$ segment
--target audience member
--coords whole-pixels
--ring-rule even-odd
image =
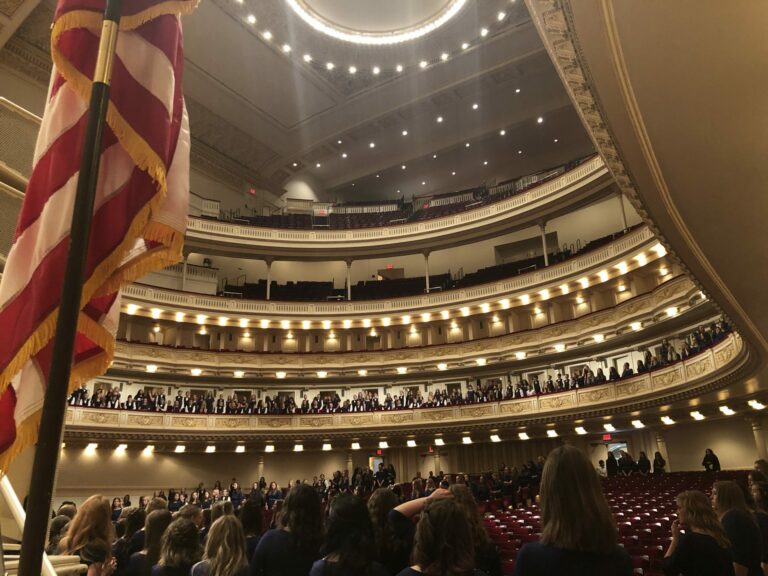
[[[141,529],[134,534],[129,543],[126,549],[126,553],[129,557],[144,548],[145,529]],[[157,497],[153,497],[146,506],[145,511],[147,515],[156,510],[167,510],[167,502],[165,499]]]
[[[300,484],[292,489],[285,500],[279,520],[279,528],[269,530],[261,537],[250,563],[250,576],[307,576],[314,562],[319,558],[319,550],[323,536],[323,524],[321,499],[310,485]]]
[[[654,455],[653,466],[653,474],[662,474],[665,472],[666,462],[665,460],[659,451],[656,451]]]
[[[398,504],[398,498],[389,488],[380,488],[375,490],[369,499],[367,504],[372,523],[375,536],[376,553],[375,557],[387,570],[390,575],[396,574],[409,565],[411,541],[406,542],[397,534],[389,520],[389,514]]]
[[[637,468],[639,473],[643,475],[648,475],[651,469],[651,463],[644,451],[641,451],[637,461]]]
[[[706,471],[711,471],[717,472],[721,470],[720,462],[718,458],[710,448],[705,449],[705,455],[702,464]]]
[[[82,505],[70,523],[66,535],[61,539],[59,547],[63,554],[78,556],[81,562],[89,567],[88,576],[110,576],[114,571],[116,566],[111,547],[115,534],[111,519],[112,515],[109,501],[101,495],[95,495],[88,498]]]
[[[122,509],[127,512],[121,520],[124,528],[123,535],[112,545],[112,553],[116,562],[116,566],[115,575],[122,576],[125,574],[130,557],[128,553],[129,545],[133,535],[144,527],[146,519],[146,512],[138,508],[130,507]]]
[[[163,535],[172,521],[172,516],[170,512],[164,509],[159,509],[151,512],[146,516],[145,527],[144,545],[143,549],[131,555],[128,564],[126,571],[126,576],[150,576],[153,566],[159,562]]]
[[[173,521],[167,528],[163,536],[159,563],[152,568],[152,576],[189,576],[193,565],[200,561],[202,552],[198,530],[193,522],[184,518]]]
[[[519,552],[515,566],[515,576],[549,575],[590,576],[597,574],[604,576],[631,576],[633,568],[631,561],[625,550],[617,545],[617,530],[598,478],[589,460],[581,451],[569,444],[553,449],[546,461],[540,484],[540,497],[542,532],[540,542],[526,544]]]
[[[260,500],[249,498],[243,504],[240,509],[239,517],[242,526],[246,541],[246,558],[251,559],[255,550],[262,533],[262,512],[263,502]]]
[[[736,576],[762,576],[761,562],[762,558],[762,537],[757,522],[749,510],[746,502],[744,493],[738,484],[733,481],[719,481],[714,483],[711,498],[713,507],[718,516],[731,544],[733,557],[733,565]]]
[[[53,555],[58,554],[60,541],[66,532],[68,525],[71,520],[69,516],[59,514],[52,519],[49,529],[49,533],[48,542],[46,548],[46,553],[49,555]]]
[[[686,491],[679,494],[676,499],[678,518],[672,524],[672,540],[666,552],[663,565],[664,573],[668,576],[732,576],[734,572],[729,539],[707,497],[704,493],[697,491]]]
[[[246,546],[244,533],[240,521],[233,515],[224,515],[217,519],[210,527],[205,547],[204,559],[192,567],[190,576],[247,576],[249,569],[246,554]]]
[[[610,477],[616,476],[618,473],[618,463],[613,452],[609,451],[608,452],[606,460],[606,464],[607,476]]]
[[[465,517],[469,526],[474,546],[475,567],[480,570],[488,576],[502,576],[501,562],[497,548],[490,539],[482,522],[478,506],[468,486],[464,484],[454,484],[449,489],[454,498],[454,502],[458,505]]]

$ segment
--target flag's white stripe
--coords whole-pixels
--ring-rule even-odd
[[[190,187],[189,183],[190,171],[189,161],[190,155],[190,141],[189,121],[185,103],[183,104],[182,121],[176,148],[167,176],[168,193],[165,201],[158,211],[152,214],[152,220],[166,225],[182,232],[186,230]]]
[[[0,311],[30,282],[36,269],[48,253],[69,234],[73,207],[78,177],[76,172],[65,185],[50,197],[37,220],[25,230],[12,246],[6,263],[3,281],[0,285]],[[103,153],[95,203],[95,211],[124,186],[133,172],[134,165],[131,159],[118,142]]]
[[[43,156],[62,134],[76,124],[87,111],[87,104],[66,84],[61,87],[48,103],[37,139],[32,165],[35,166],[39,160]]]
[[[45,392],[46,384],[34,358],[28,361],[21,370],[16,374],[11,383],[14,388],[16,395],[16,404],[14,412],[14,418],[17,426],[36,411],[42,408]]]
[[[172,113],[175,87],[175,70],[163,51],[159,49],[137,32],[121,32],[118,39],[117,50],[118,57],[132,77],[163,104],[170,118]]]

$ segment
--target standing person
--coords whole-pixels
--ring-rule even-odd
[[[648,475],[651,469],[651,463],[644,451],[641,451],[638,458],[637,465],[638,470],[641,475]]]
[[[196,525],[190,520],[182,518],[170,523],[163,536],[159,561],[152,569],[152,576],[189,576],[192,566],[201,560],[202,552],[199,533]]]
[[[249,561],[252,557],[262,533],[262,513],[263,503],[249,498],[241,507],[239,516],[246,539],[246,557]]]
[[[705,451],[705,455],[702,464],[706,471],[710,471],[719,472],[721,469],[720,463],[718,458],[713,451],[709,447]]]
[[[526,544],[520,551],[516,559],[515,576],[554,575],[567,574],[571,576],[631,576],[633,572],[632,563],[625,550],[617,545],[617,531],[610,509],[602,492],[599,479],[587,457],[574,446],[564,445],[553,450],[547,458],[540,485],[542,535],[539,542]]]
[[[612,451],[608,451],[606,460],[606,464],[607,476],[610,477],[617,476],[619,467],[618,463]]]
[[[712,505],[730,541],[732,549],[734,573],[738,576],[762,576],[761,560],[762,556],[762,538],[758,524],[748,508],[744,494],[741,488],[735,481],[719,481],[714,483],[711,498]]]
[[[128,564],[126,571],[126,576],[150,576],[153,566],[159,561],[163,534],[172,521],[172,516],[170,512],[164,509],[160,509],[151,512],[147,515],[145,523],[145,532],[144,545],[143,549],[131,555]]]
[[[500,557],[496,546],[490,539],[482,522],[479,509],[469,487],[463,484],[454,484],[449,489],[456,503],[462,511],[469,525],[474,546],[475,567],[483,572],[488,576],[502,576],[502,569]]]
[[[331,502],[325,541],[320,553],[325,556],[314,563],[309,576],[389,576],[387,570],[375,560],[376,550],[373,525],[364,500],[349,494],[341,494]]]
[[[666,552],[663,564],[664,573],[668,576],[730,576],[734,574],[732,557],[729,539],[707,497],[704,493],[697,491],[686,491],[679,494],[676,499],[678,519],[672,523],[672,540]]]
[[[88,498],[81,506],[68,526],[67,533],[60,541],[59,548],[63,554],[68,555],[78,556],[81,563],[88,566],[87,576],[111,576],[115,570],[116,564],[112,554],[111,545],[115,538],[111,507],[108,499],[100,495],[95,495]]]
[[[656,451],[654,455],[653,466],[653,474],[665,474],[666,461],[665,460],[659,451]]]
[[[367,507],[371,518],[375,537],[376,553],[375,557],[387,570],[391,574],[396,574],[409,565],[411,542],[407,542],[400,537],[393,527],[389,520],[389,514],[399,503],[396,495],[390,490],[386,488],[379,488],[373,492],[368,501]]]
[[[216,520],[210,528],[205,547],[204,559],[193,566],[189,576],[247,576],[249,570],[246,555],[246,547],[245,538],[240,521],[233,515],[225,515]]]
[[[322,504],[314,489],[309,485],[301,484],[292,488],[284,502],[278,521],[279,527],[268,531],[263,535],[257,546],[250,564],[250,576],[307,576],[314,562],[319,558],[319,550],[323,536]]]

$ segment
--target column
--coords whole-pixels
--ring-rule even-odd
[[[425,343],[423,339],[422,341],[422,345],[426,344],[427,345],[432,345],[434,339],[433,334],[433,330],[431,324],[426,324],[425,328],[426,336],[426,341]]]
[[[755,440],[757,459],[768,459],[768,452],[766,449],[766,441],[761,420],[758,418],[752,418],[750,421]]]
[[[439,474],[441,464],[440,463],[440,457],[438,449],[438,447],[435,447],[435,450],[433,454],[433,458],[434,474],[437,475]]]
[[[273,261],[272,259],[265,260],[267,267],[267,273],[266,300],[270,300],[271,290],[271,269]]]
[[[183,254],[182,271],[182,275],[181,290],[186,292],[187,282],[187,277],[188,269],[187,265],[188,261],[188,254]]]
[[[347,301],[351,301],[351,274],[352,260],[346,260],[346,283]]]
[[[129,315],[127,318],[126,324],[126,328],[125,337],[126,341],[131,341],[132,325],[132,317]]]
[[[218,330],[219,346],[219,350],[221,351],[225,350],[226,346],[226,339],[227,335],[225,331],[220,330],[219,332]]]
[[[541,233],[542,247],[544,259],[545,266],[549,266],[548,253],[546,238],[546,222],[541,222],[539,225]]]
[[[257,458],[257,476],[259,479],[264,476],[264,456],[260,454]]]
[[[351,479],[354,470],[353,463],[353,455],[351,451],[348,451],[347,453],[346,466],[349,473]]]
[[[657,431],[655,435],[656,442],[657,446],[657,450],[659,451],[666,462],[666,466],[665,471],[668,472],[672,471],[671,466],[670,460],[668,454],[665,440],[662,432]]]
[[[430,283],[429,262],[429,258],[430,252],[424,252],[425,266],[425,292],[428,293],[430,292]]]
[[[622,226],[623,226],[622,230],[626,230],[628,227],[625,208],[624,203],[623,197],[623,193],[619,192],[617,195],[620,207]]]
[[[177,323],[176,326],[175,343],[175,347],[177,347],[178,348],[181,344],[181,323]]]

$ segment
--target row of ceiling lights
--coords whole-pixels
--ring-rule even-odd
[[[573,289],[588,289],[592,282],[586,275],[575,282],[580,288],[572,288],[571,283],[563,283],[557,287],[561,295],[568,295]],[[444,310],[440,312],[441,319],[446,320],[459,316],[466,317],[478,313],[469,306],[465,306],[456,311]],[[341,324],[344,329],[359,328],[369,329],[373,327],[373,319],[362,319],[359,326],[353,326],[353,320],[345,319]],[[555,296],[554,289],[545,288],[538,292],[538,301],[545,301]],[[507,310],[514,306],[513,300],[505,298],[498,301],[496,310]],[[155,307],[149,309],[151,317],[156,320],[162,319],[165,310]],[[138,304],[131,303],[126,305],[125,312],[129,315],[134,315],[142,308]],[[519,306],[529,306],[533,301],[532,295],[526,294],[519,297]],[[648,257],[642,252],[633,257],[640,267],[647,265]],[[597,273],[599,283],[606,283],[610,277],[609,271],[605,269]],[[411,325],[417,318],[411,315],[403,315],[400,319],[400,325]],[[658,243],[651,248],[660,258],[667,254],[662,244]],[[621,276],[629,271],[628,263],[623,261],[615,266]],[[483,303],[478,306],[479,312],[485,314],[492,312],[492,303]],[[208,316],[204,314],[195,314],[196,323],[204,327],[207,323]],[[324,330],[334,330],[333,321],[323,319],[320,324]],[[380,318],[380,326],[389,327],[394,324],[393,319],[389,317]],[[312,320],[301,320],[300,324],[302,329],[308,330],[314,328]],[[222,316],[217,321],[218,326],[225,327],[230,326],[230,318]],[[280,327],[285,330],[291,330],[293,326],[290,320],[280,320]],[[184,312],[174,312],[175,322],[183,322],[187,316]],[[419,315],[422,322],[431,322],[433,313],[426,312]],[[247,329],[251,320],[241,317],[237,322],[240,327]],[[271,328],[271,320],[261,319],[258,325],[263,329]],[[663,277],[669,276],[669,269],[663,266],[658,270]],[[577,295],[576,304],[584,304],[584,299]],[[623,292],[625,287],[622,283],[618,289]]]
[[[748,401],[748,405],[755,410],[763,410],[766,406],[755,399]],[[84,449],[86,453],[95,454],[98,447],[98,443],[89,443]],[[724,405],[719,407],[720,412],[727,416],[733,415],[737,412]],[[522,431],[516,435],[521,440],[529,440],[533,438],[533,433]],[[464,434],[461,438],[461,443],[465,445],[474,444],[474,439],[468,434]],[[631,426],[636,429],[642,429],[646,426],[640,419],[631,420]],[[573,431],[578,435],[586,435],[590,433],[584,426],[576,426]],[[549,438],[556,438],[560,435],[556,429],[548,428],[545,435]],[[604,431],[610,433],[616,432],[617,428],[611,423],[604,423],[603,427]],[[699,411],[694,411],[689,414],[696,421],[704,420],[705,416]],[[671,425],[676,422],[670,416],[661,416],[660,421],[665,425]],[[489,442],[498,443],[504,440],[495,432],[489,436]],[[267,454],[277,451],[274,443],[266,443],[264,450]],[[434,445],[439,447],[447,445],[443,437],[434,437]],[[144,455],[151,455],[155,449],[154,444],[148,444],[143,450]],[[322,443],[322,451],[331,451],[334,447],[329,440]],[[119,444],[115,449],[115,453],[126,453],[128,444]],[[378,449],[388,449],[390,446],[388,440],[379,440]],[[177,444],[173,452],[182,453],[186,452],[186,444]],[[235,453],[243,453],[247,450],[245,444],[239,443],[235,448]],[[416,439],[406,439],[406,447],[413,448],[418,446]],[[205,447],[205,453],[215,453],[217,449],[216,445],[210,444]],[[293,448],[294,453],[304,451],[304,443],[296,443]],[[361,450],[361,445],[359,441],[353,441],[350,445],[350,450]],[[62,449],[67,445],[62,444]]]
[[[435,59],[420,59],[417,64],[409,64],[395,63],[390,70],[379,65],[373,65],[370,70],[371,78],[375,78],[388,71],[400,74],[409,69],[419,69],[423,70],[434,64],[445,63],[453,56],[467,50],[491,33],[488,26],[483,26],[478,30],[479,36],[470,42],[465,41],[460,44],[460,49],[453,51],[444,51]],[[316,69],[324,69],[330,72],[337,68],[337,64],[332,61],[327,61],[319,64],[310,53],[305,53],[300,57],[304,63]],[[261,38],[267,42],[271,42],[274,40],[284,54],[289,55],[294,53],[293,47],[287,42],[281,43],[275,39],[273,34],[268,28],[260,31]],[[244,21],[251,26],[257,26],[258,20],[255,14],[250,13],[244,16]],[[506,11],[499,11],[496,16],[495,25],[499,25],[505,21],[507,17]],[[355,64],[349,64],[346,71],[353,77],[361,72]],[[234,0],[239,4],[244,4],[244,0]]]

